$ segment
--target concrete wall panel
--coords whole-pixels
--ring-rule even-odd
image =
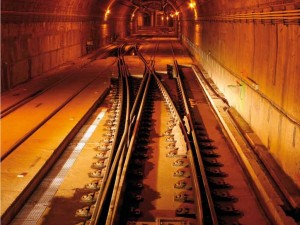
[[[12,85],[18,83],[22,83],[28,80],[29,78],[28,70],[29,72],[28,61],[26,60],[22,60],[13,65],[12,70],[12,77],[11,81]]]
[[[1,43],[1,59],[2,67],[5,67],[5,73],[1,72],[1,80],[5,83],[1,83],[2,91],[4,91],[19,84],[26,77],[30,78],[37,76],[66,62],[82,56],[98,48],[111,43],[118,37],[122,38],[128,36],[129,26],[129,20],[133,8],[107,0],[60,0],[46,1],[34,0],[30,1],[16,0],[1,0],[1,32],[2,36]],[[14,79],[20,71],[19,66],[23,61],[27,61],[29,66],[29,75],[21,75],[20,79]],[[107,21],[104,21],[105,11],[109,8],[111,12]],[[88,42],[93,44],[87,46]]]
[[[94,44],[94,49],[100,46],[99,24],[95,26],[96,23],[90,22],[83,23],[81,22],[68,23],[56,22],[41,22],[43,23],[20,24],[4,24],[2,27],[2,47],[1,51],[2,57],[2,63],[6,63],[11,69],[11,84],[6,84],[6,87],[13,87],[20,83],[18,82],[23,82],[26,77],[29,79],[50,70],[67,61],[73,60],[85,54],[86,54],[86,45],[87,41],[95,39]],[[20,75],[21,71],[19,67],[25,63],[22,61],[27,61],[31,70],[25,70],[32,74]],[[102,41],[102,43],[109,44],[106,42]],[[20,76],[20,78],[15,77]]]
[[[41,74],[42,74],[43,70],[42,64],[41,61],[41,57],[39,56],[34,56],[36,57],[32,57],[31,60],[31,76],[32,78],[37,76]]]
[[[249,124],[285,172],[300,186],[300,158],[299,153],[300,147],[299,143],[300,99],[299,59],[300,55],[299,41],[300,25],[270,24],[237,22],[233,23],[202,21],[195,30],[200,37],[195,37],[192,31],[196,23],[184,23],[183,34],[183,42],[195,57],[204,67],[208,74],[227,98],[231,106],[236,108],[241,115]]]

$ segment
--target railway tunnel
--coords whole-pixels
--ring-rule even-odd
[[[1,221],[6,224],[222,224],[259,224],[298,224],[300,220],[300,70],[300,2],[296,0],[253,1],[179,0],[30,0],[1,0],[1,7]],[[72,157],[68,146],[91,146],[104,151],[100,140],[106,142],[101,136],[108,131],[102,131],[101,119],[110,116],[111,111],[116,113],[111,125],[117,120],[127,121],[116,130],[122,131],[113,142],[122,143],[122,132],[127,135],[128,143],[124,150],[128,156],[141,157],[137,160],[131,160],[123,155],[121,147],[112,154],[103,181],[103,186],[96,195],[106,195],[95,200],[96,209],[101,205],[99,213],[92,213],[89,205],[91,214],[85,217],[71,207],[84,207],[80,195],[88,193],[78,181],[86,169],[100,169],[87,163],[86,157],[68,159],[77,162],[76,175],[57,177],[58,171],[51,172],[57,160],[64,157],[65,152]],[[218,160],[223,164],[237,198],[232,202],[233,208],[227,206],[228,214],[218,208],[217,196],[207,197],[200,191],[215,184],[209,176],[210,169],[200,170],[205,165],[214,163],[215,168]],[[188,187],[183,202],[192,205],[192,212],[182,213],[177,211],[189,208],[178,204],[178,191],[173,198],[168,183],[174,182],[174,164],[190,165]],[[202,121],[207,135],[202,141],[213,140],[218,149],[231,149],[232,155],[228,157],[220,153],[220,157],[212,160],[206,154],[215,154],[211,149],[199,156],[192,132],[199,135]],[[174,137],[166,136],[177,145],[168,144],[167,148],[179,148],[184,155],[168,167],[164,157],[173,157],[173,151],[161,153],[153,150],[162,148],[161,139],[170,123],[163,125],[168,120],[172,125],[177,121]],[[132,86],[130,96],[141,101],[137,104],[126,98],[110,103],[127,88],[117,87],[122,81],[120,74],[125,77]],[[127,105],[133,109],[138,105],[145,105],[145,114],[118,117],[121,105]],[[42,196],[50,196],[49,191],[56,197],[42,204],[39,199],[31,200],[43,178],[47,182],[39,186],[50,187]],[[125,166],[140,162],[140,158],[147,161],[143,166],[145,179],[133,183],[130,177],[141,171]],[[130,188],[140,188],[144,189],[134,196],[144,200],[133,206],[126,202],[132,202]],[[97,130],[96,124],[101,124],[99,136],[88,142],[86,134],[92,129]],[[141,126],[151,126],[136,133],[134,127],[142,119]],[[147,90],[149,85],[149,93],[143,101],[138,87]],[[230,164],[240,164],[230,176],[229,170]],[[151,140],[146,146],[140,146],[148,134]],[[129,139],[137,136],[132,145],[134,150],[130,151]],[[137,149],[149,150],[147,154],[137,153]],[[119,48],[123,48],[125,61],[116,55],[123,54]],[[230,194],[229,185],[220,189]],[[127,214],[139,214],[139,210],[144,211],[132,219]],[[200,143],[198,138],[199,148],[207,148],[207,144]],[[152,74],[155,69],[156,75],[149,79],[145,74]],[[137,60],[138,55],[145,55],[145,60]],[[208,177],[199,181],[205,170]],[[168,208],[166,201],[178,210]],[[176,115],[172,112],[176,108],[180,111]],[[214,213],[223,215],[213,219]],[[246,179],[235,174],[245,174]],[[71,211],[70,216],[64,216],[67,211]],[[160,103],[163,98],[167,106]],[[71,164],[66,158],[65,165]],[[171,97],[175,103],[169,104]],[[52,173],[53,180],[47,177]],[[208,117],[208,111],[214,116]],[[207,191],[216,194],[216,190]],[[150,209],[146,202],[151,202]]]

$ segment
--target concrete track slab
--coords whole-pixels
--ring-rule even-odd
[[[88,112],[105,92],[109,86],[110,80],[109,82],[110,77],[107,73],[99,74],[99,67],[104,64],[94,62],[89,69],[90,72],[94,72],[96,78],[94,82],[65,107],[49,121],[2,161],[2,166],[1,177],[2,181],[1,186],[1,212],[2,218],[10,209],[14,202],[19,201],[18,197],[22,193],[34,188],[36,184],[33,180],[38,174],[42,175],[45,173],[44,168],[49,166],[48,163],[54,155],[58,156],[57,149],[64,143],[70,132],[76,129],[76,127],[81,120]],[[86,74],[82,74],[83,78]],[[30,190],[27,195],[28,197]]]

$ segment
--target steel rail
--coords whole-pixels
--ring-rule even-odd
[[[128,128],[129,112],[129,105],[130,103],[128,99],[129,94],[125,93],[129,91],[128,82],[123,79],[127,77],[124,74],[124,60],[122,54],[122,50],[125,44],[124,44],[119,47],[118,52],[118,62],[119,74],[121,93],[120,104],[121,102],[121,108],[119,114],[119,118],[117,127],[120,127],[122,122],[121,118],[124,111],[124,107],[126,107],[125,112],[125,118],[123,134],[122,133],[121,140],[117,144],[118,138],[116,138],[113,145],[114,147],[112,150],[112,160],[108,166],[108,173],[106,173],[100,190],[99,196],[95,204],[95,209],[90,220],[90,224],[93,225],[97,224],[101,220],[107,220],[103,216],[105,208],[105,204],[109,199],[108,193],[112,184],[115,178],[114,176],[117,172],[117,167],[121,156],[122,150],[126,142],[126,136]],[[125,97],[126,97],[126,104],[125,106],[122,104]],[[119,136],[118,132],[116,135]],[[119,147],[116,149],[117,145]]]
[[[187,132],[185,128],[184,123],[173,102],[170,95],[167,90],[156,75],[154,75],[155,78],[158,85],[162,92],[166,94],[167,95],[164,99],[168,99],[174,109],[175,114],[176,118],[178,118],[179,125],[184,136],[185,141],[187,145],[187,153],[189,157],[188,157],[191,164],[193,180],[193,184],[194,190],[196,194],[196,205],[199,207],[196,207],[197,214],[199,218],[198,221],[201,223],[198,225],[200,225],[204,224],[203,219],[204,217],[202,205],[202,200],[199,185],[197,180],[198,180],[197,176],[193,167],[195,164],[194,160],[190,152],[192,148],[190,144]]]
[[[199,167],[202,180],[204,179],[203,183],[210,210],[210,212],[212,219],[212,224],[217,225],[218,225],[218,221],[215,210],[211,195],[206,176],[202,159],[200,153],[199,145],[198,144],[193,125],[190,115],[189,109],[186,98],[186,94],[184,90],[179,72],[177,60],[176,59],[174,50],[172,42],[171,41],[171,46],[174,62],[174,66],[177,77],[176,81],[182,94],[182,98],[186,114],[187,119],[185,127],[188,126],[191,128],[192,140],[193,145],[194,145]],[[193,184],[197,184],[195,188],[194,188],[197,193],[195,197],[201,196],[200,192],[198,177],[196,176],[197,172],[195,169],[195,164],[193,156],[190,151],[189,153],[188,151],[189,159],[192,165],[191,167],[194,172],[192,173],[194,181]],[[202,222],[203,224],[204,222],[204,218],[203,209],[202,205],[198,205],[203,202],[202,201],[201,197],[199,198],[201,199],[195,202],[198,204],[197,210],[199,216]],[[187,143],[191,143],[189,142],[189,138],[186,132],[185,131]],[[200,164],[199,162],[199,155],[200,157]],[[191,146],[188,148],[192,149]],[[182,128],[186,131],[185,128]]]
[[[247,135],[243,131],[241,127],[236,119],[229,110],[224,111],[227,113],[228,117],[232,123],[236,128],[243,139],[248,148],[252,151],[255,156],[257,161],[259,162],[266,174],[269,179],[269,181],[272,185],[273,186],[284,205],[286,211],[290,211],[292,215],[290,215],[290,217],[295,218],[297,213],[297,210],[299,210],[299,203],[293,199],[286,189],[284,191],[283,189],[283,185],[281,185],[279,179],[274,177],[274,172],[270,171],[270,168],[265,164],[267,163],[262,160],[258,151],[257,150],[255,145]],[[207,96],[209,96],[209,92],[205,89],[204,84],[205,83],[211,92],[216,93],[216,91],[213,87],[207,80],[203,74],[203,71],[199,70],[198,67],[193,66],[192,68],[197,77],[199,83]],[[218,98],[222,99],[224,98],[218,95],[217,94]],[[212,99],[208,97],[209,101],[212,102]],[[215,108],[213,109],[217,112]],[[228,103],[227,105],[230,107]]]
[[[75,71],[69,71],[63,78],[56,81],[52,83],[48,86],[44,88],[34,91],[33,93],[26,97],[21,99],[15,103],[1,110],[0,114],[0,118],[2,119],[25,104],[31,101],[42,94],[58,85],[60,83],[66,80],[72,76],[74,72]],[[94,60],[89,60],[89,61],[85,63],[80,67],[82,68]],[[106,50],[105,54],[113,50],[114,49],[108,49],[108,47],[107,47],[103,50]],[[116,62],[114,62],[110,65],[112,65]]]
[[[109,215],[106,222],[106,225],[112,225],[119,221],[119,214],[121,204],[122,206],[124,191],[125,193],[125,181],[129,163],[133,149],[136,139],[142,113],[150,82],[153,77],[164,96],[165,100],[169,102],[174,110],[175,117],[177,118],[180,127],[185,139],[187,145],[187,149],[190,151],[191,147],[189,143],[189,139],[183,122],[168,92],[154,72],[154,64],[151,65],[152,69],[148,65],[139,52],[138,54],[144,62],[147,69],[145,69],[152,73],[148,76],[144,76],[147,80],[146,86],[144,91],[136,121],[134,121],[134,130],[132,135],[130,141],[126,154],[125,162],[119,162],[118,176],[120,176],[120,180],[115,184],[114,189],[114,200],[110,206],[110,210]],[[200,224],[203,224],[203,218],[202,203],[199,185],[197,181],[197,176],[194,168],[192,169],[193,179],[193,185],[196,193],[196,197],[197,213]],[[187,152],[192,168],[195,164],[191,153],[188,150]],[[123,151],[121,158],[123,161],[124,153]],[[132,118],[135,118],[133,113],[131,114]],[[122,150],[126,151],[125,149]]]
[[[211,193],[206,175],[202,157],[200,153],[200,148],[197,141],[197,138],[195,130],[193,124],[189,108],[187,101],[187,96],[183,87],[181,76],[179,72],[177,60],[174,60],[174,64],[175,70],[178,74],[177,78],[177,82],[180,90],[182,94],[182,99],[184,103],[185,110],[188,124],[190,128],[192,141],[195,148],[195,153],[197,157],[198,164],[200,169],[201,177],[205,191],[205,195],[208,203],[211,217],[211,224],[218,225],[218,221]]]
[[[111,208],[112,210],[111,215],[106,222],[106,225],[111,225],[116,224],[116,223],[119,219],[119,215],[118,213],[120,209],[120,207],[119,207],[122,203],[123,198],[121,197],[125,190],[125,186],[124,183],[126,178],[127,172],[129,166],[129,162],[131,158],[132,153],[137,134],[138,129],[140,122],[143,109],[145,103],[146,97],[149,87],[151,76],[145,76],[146,82],[145,88],[143,93],[142,100],[141,98],[139,109],[137,114],[137,118],[134,124],[134,128],[132,136],[131,136],[128,148],[123,152],[126,154],[125,161],[120,165],[122,165],[122,169],[119,182],[114,188],[115,194],[115,200],[112,207]]]
[[[139,127],[142,113],[145,102],[151,79],[154,78],[158,86],[163,94],[164,98],[169,102],[174,110],[174,117],[177,118],[181,131],[183,134],[187,145],[187,149],[190,151],[191,147],[189,143],[189,139],[185,129],[184,124],[180,116],[180,115],[176,109],[175,105],[171,99],[170,95],[157,76],[154,71],[154,64],[151,64],[152,68],[148,68],[150,67],[139,52],[138,54],[144,62],[147,69],[145,70],[152,73],[144,77],[142,84],[146,79],[146,85],[143,92],[143,96],[141,100],[139,110],[137,115],[134,114],[135,109],[131,113],[132,123],[134,124],[134,128],[133,133],[130,137],[128,148],[123,145],[122,150],[118,154],[118,162],[117,179],[114,186],[113,191],[113,197],[112,197],[106,222],[106,225],[112,225],[119,221],[120,209],[123,202],[123,196],[126,188],[125,183],[128,168],[134,146],[136,140],[137,134]],[[201,196],[196,174],[195,169],[193,169],[193,185],[195,190],[196,196],[197,213],[200,224],[203,224],[203,214],[201,206],[202,204]],[[194,165],[193,157],[188,150],[187,152],[192,166]],[[136,107],[138,100],[137,98],[135,102],[135,107]],[[141,85],[139,91],[143,89],[143,85]],[[117,165],[117,162],[114,164]],[[135,120],[133,119],[138,118]]]
[[[124,171],[124,167],[127,172],[127,168],[124,165],[126,162],[127,155],[130,150],[126,149],[130,146],[131,141],[133,137],[131,136],[131,127],[134,126],[135,128],[137,114],[140,112],[136,112],[140,109],[140,105],[138,106],[143,101],[143,97],[145,94],[145,90],[148,89],[149,84],[148,79],[149,81],[149,68],[148,68],[146,60],[144,58],[137,49],[136,45],[135,44],[135,49],[139,57],[144,63],[145,67],[143,79],[138,91],[138,93],[136,97],[132,108],[130,113],[129,122],[130,124],[126,135],[128,140],[127,145],[128,146],[123,146],[121,160],[120,158],[117,174],[117,178],[120,178],[115,182],[113,194],[111,201],[110,206],[106,222],[106,224],[113,224],[116,219],[116,211],[118,207],[115,205],[119,205],[120,188],[123,186],[123,181],[124,183],[123,177],[125,172]],[[129,76],[129,72],[127,67],[126,66],[127,71],[126,71]],[[135,132],[133,132],[133,136],[135,135]],[[126,154],[126,158],[124,158],[125,156]],[[124,63],[125,65],[125,60]]]
[[[80,89],[74,94],[68,98],[59,106],[55,109],[45,118],[39,123],[29,131],[22,137],[18,140],[16,141],[14,145],[9,148],[1,157],[1,161],[2,161],[11,153],[24,142],[40,128],[48,121],[54,116],[69,103],[82,92],[97,80],[99,78],[98,76],[96,77],[90,81]]]
[[[195,148],[195,152],[198,160],[198,163],[200,170],[202,180],[205,191],[207,201],[209,205],[210,212],[211,218],[211,224],[217,225],[218,223],[217,214],[216,216],[215,207],[212,198],[210,190],[205,171],[201,154],[200,153],[200,149],[197,141],[197,137],[195,132],[190,113],[189,106],[187,102],[187,96],[183,87],[181,76],[178,67],[178,63],[176,59],[174,50],[172,42],[171,43],[171,47],[174,61],[174,65],[175,71],[177,75],[177,79],[176,80],[180,91],[182,95],[182,98],[186,114],[187,121],[184,122],[189,124],[185,124],[186,127],[189,126],[192,140],[192,142]],[[200,215],[203,220],[203,212],[198,212]],[[195,182],[198,182],[197,179],[194,179]],[[195,175],[194,173],[191,174]]]
[[[176,116],[178,119],[181,130],[187,145],[187,155],[188,155],[192,170],[193,182],[194,189],[196,193],[196,205],[198,206],[196,210],[199,218],[199,222],[204,225],[203,219],[204,217],[203,212],[201,195],[199,186],[198,181],[197,174],[196,174],[194,165],[195,165],[194,159],[192,155],[189,150],[193,149],[192,148],[190,144],[189,139],[183,120],[182,120],[180,115],[177,110],[175,105],[171,98],[171,96],[166,89],[155,73],[153,75],[155,78],[158,85],[162,92],[166,94],[168,96],[163,96],[167,99],[168,99],[174,109]],[[171,41],[171,48],[174,61],[175,61],[175,54],[172,43]],[[178,74],[178,69],[176,66],[176,70]],[[154,68],[153,66],[153,70],[154,72]],[[177,64],[174,65],[177,66]]]

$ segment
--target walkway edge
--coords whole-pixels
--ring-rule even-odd
[[[256,170],[261,168],[257,163],[255,159],[249,157],[239,143],[237,139],[233,134],[232,129],[237,129],[232,124],[230,125],[221,114],[220,110],[217,107],[214,101],[210,96],[208,92],[205,87],[206,85],[201,81],[202,74],[201,76],[202,71],[194,65],[191,66],[203,90],[207,96],[211,105],[213,109],[217,115],[223,127],[227,133],[231,141],[239,155],[239,157],[244,166],[247,170],[250,177],[252,181],[252,185],[254,185],[257,191],[256,192],[260,197],[264,206],[266,207],[268,215],[270,215],[270,219],[276,224],[281,225],[291,224],[289,225],[296,225],[295,221],[287,217],[279,204],[274,199],[274,195],[277,195],[274,190],[267,190],[266,187],[272,187],[264,178],[264,172],[260,171],[259,172]]]
[[[1,221],[3,225],[9,224],[9,223],[14,217],[22,207],[24,203],[29,197],[32,193],[35,188],[39,185],[41,179],[46,175],[49,170],[54,164],[63,151],[67,146],[72,139],[73,139],[84,124],[89,118],[98,106],[105,98],[109,92],[109,87],[107,87],[85,114],[78,122],[73,128],[69,134],[68,134],[54,151],[47,161],[31,181],[24,189],[20,194],[15,200],[1,216]]]

